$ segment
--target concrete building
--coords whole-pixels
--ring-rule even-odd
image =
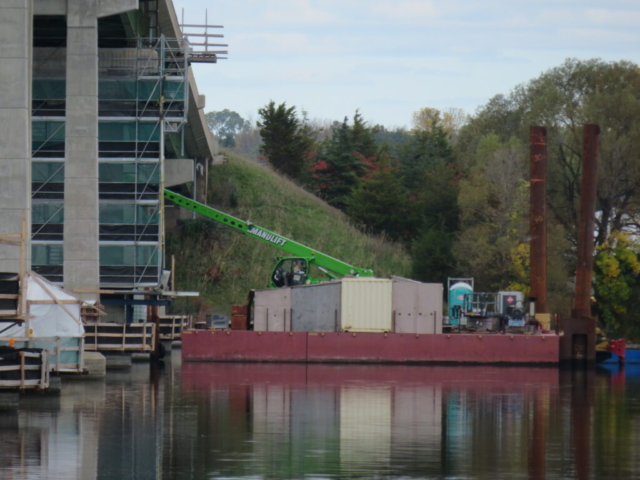
[[[21,272],[21,264],[88,300],[96,299],[107,289],[118,293],[102,296],[103,303],[119,306],[112,313],[124,316],[125,306],[131,307],[137,291],[161,292],[163,281],[165,216],[162,193],[164,187],[174,187],[201,200],[205,197],[207,169],[215,153],[215,144],[203,114],[204,98],[199,94],[189,65],[194,61],[216,63],[219,53],[193,45],[197,42],[209,43],[210,27],[191,44],[182,35],[171,0],[5,0],[0,6],[0,226],[0,272]],[[27,237],[26,250],[6,241],[16,237],[24,231]]]

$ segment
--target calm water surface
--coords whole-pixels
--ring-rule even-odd
[[[0,479],[94,480],[149,479],[375,478],[480,479],[640,479],[640,369],[571,373],[552,369],[473,367],[326,366],[238,364],[180,364],[178,350],[162,369],[151,369],[148,364],[135,364],[130,372],[110,373],[105,381],[64,382],[61,397],[23,396],[19,410],[0,412]]]

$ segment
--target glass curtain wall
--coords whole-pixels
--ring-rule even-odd
[[[99,207],[100,281],[102,287],[120,288],[153,287],[159,285],[162,272],[162,176],[165,132],[178,133],[186,121],[188,91],[186,59],[177,40],[160,38],[108,39],[100,38],[98,93]],[[64,181],[66,86],[66,46],[64,40],[50,45],[45,37],[35,34],[34,49],[32,123],[33,132],[32,191],[32,269],[57,283],[63,280]],[[35,23],[49,27],[53,23],[41,18]],[[61,39],[64,25],[61,21],[55,24]]]

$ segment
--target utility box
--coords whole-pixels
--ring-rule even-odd
[[[340,330],[341,320],[341,282],[325,282],[313,285],[293,287],[291,305],[292,331],[305,332],[334,332]]]
[[[504,315],[513,316],[513,312],[517,309],[524,314],[523,299],[523,293],[518,291],[498,291],[497,306],[496,305],[499,315]]]
[[[375,278],[343,278],[341,282],[342,287],[341,296],[341,321],[340,330],[358,332],[392,332],[392,280]]]
[[[253,318],[255,331],[291,331],[291,287],[284,287],[282,288],[259,290],[255,291],[254,302],[254,309]]]
[[[393,332],[400,333],[442,334],[443,293],[443,288],[442,284],[425,283],[399,278],[393,278]]]

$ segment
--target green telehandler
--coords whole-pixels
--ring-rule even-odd
[[[291,256],[276,257],[277,262],[272,272],[268,288],[273,288],[309,284],[314,284],[324,281],[338,279],[344,276],[374,277],[373,270],[355,267],[300,243],[277,234],[256,225],[248,221],[243,221],[225,213],[166,189],[163,197],[178,206],[185,208],[233,229],[248,236],[288,252]],[[327,278],[319,278],[312,276],[310,269],[315,266],[325,274]]]

